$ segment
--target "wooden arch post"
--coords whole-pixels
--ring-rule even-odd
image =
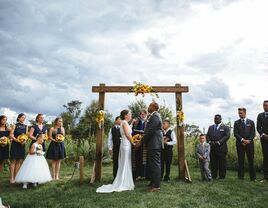
[[[96,140],[96,156],[93,173],[94,177],[92,177],[91,182],[97,181],[101,181],[102,171],[103,142],[104,136],[104,126],[100,126],[102,127],[97,129]],[[186,169],[185,162],[184,136],[184,128],[177,116],[177,133],[178,155],[178,174],[180,179],[185,179],[185,173]],[[134,86],[106,86],[105,84],[101,84],[98,86],[92,86],[92,93],[99,93],[98,110],[104,110],[105,97],[105,93],[131,93],[131,88]],[[174,86],[152,86],[152,87],[156,93],[175,93],[176,105],[176,111],[182,111],[182,93],[187,93],[189,90],[188,86],[181,86],[179,83]]]

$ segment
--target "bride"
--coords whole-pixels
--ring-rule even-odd
[[[116,177],[113,183],[114,184],[104,185],[100,187],[95,191],[98,193],[102,193],[119,192],[129,190],[134,190],[134,185],[132,173],[131,152],[131,144],[134,145],[131,134],[132,132],[130,125],[127,123],[131,121],[132,116],[130,111],[128,110],[124,110],[120,112],[120,117],[122,121],[120,126],[121,140],[119,156],[118,163],[118,169]]]

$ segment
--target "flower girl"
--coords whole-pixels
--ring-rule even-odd
[[[48,164],[44,156],[44,153],[42,148],[42,144],[44,140],[44,134],[38,134],[36,138],[36,142],[31,145],[30,151],[23,163],[17,175],[16,176],[15,181],[18,183],[23,183],[23,188],[27,190],[27,184],[29,183],[33,183],[35,187],[36,185],[37,187],[37,183],[40,184],[48,182],[52,180]]]

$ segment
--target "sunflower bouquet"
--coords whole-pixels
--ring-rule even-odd
[[[5,136],[4,136],[0,138],[0,145],[3,147],[9,144],[10,142],[10,140]]]
[[[102,128],[103,124],[104,126],[105,115],[105,111],[101,110],[99,111],[98,111],[96,119],[97,125],[98,123],[99,128]]]
[[[154,96],[158,97],[157,93],[154,91],[153,87],[149,86],[149,85],[136,82],[134,82],[134,86],[130,88],[130,91],[134,93],[136,97],[137,96],[140,94],[144,97],[145,95],[145,93],[149,93],[153,96]]]
[[[143,135],[141,134],[137,134],[133,136],[132,139],[133,139],[133,143],[137,144],[140,143],[143,137]]]
[[[64,137],[62,134],[57,134],[56,136],[56,140],[55,138],[56,142],[63,142],[65,138]]]
[[[17,139],[20,144],[21,142],[21,144],[26,142],[28,140],[28,136],[26,134],[23,134],[19,135]]]
[[[45,134],[44,139],[44,141],[48,141],[48,136],[49,135]]]

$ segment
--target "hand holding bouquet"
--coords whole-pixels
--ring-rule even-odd
[[[10,143],[10,140],[6,137],[4,136],[0,138],[0,145],[3,147]]]
[[[60,142],[59,143],[63,141],[64,141],[65,137],[61,134],[57,134],[56,136],[56,140],[55,138],[56,142]]]
[[[26,134],[22,134],[18,136],[17,141],[22,144],[23,144],[28,140],[28,136]]]

